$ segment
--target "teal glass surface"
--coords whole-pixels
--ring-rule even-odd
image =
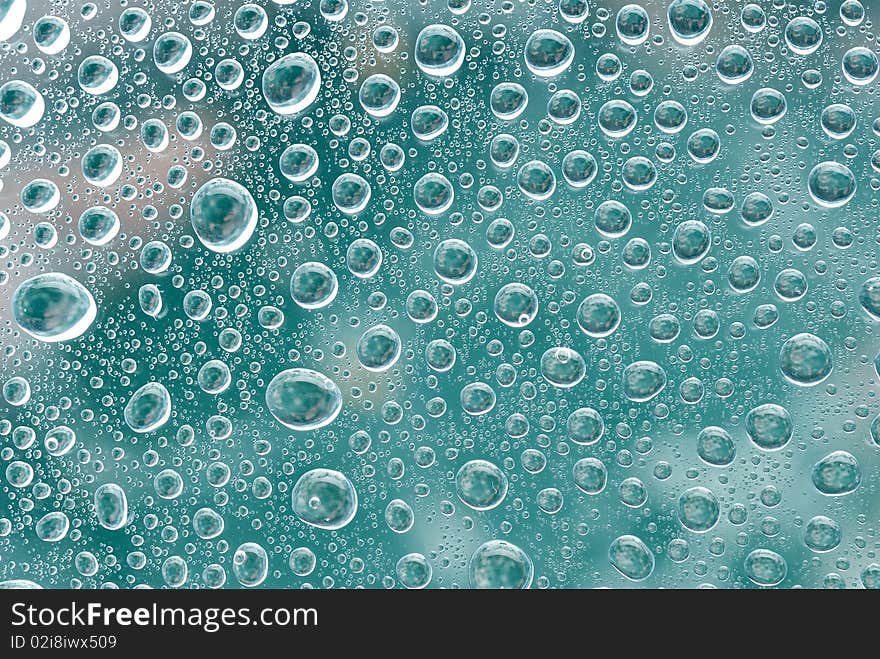
[[[880,306],[878,4],[864,0],[802,2],[401,0],[82,2],[5,0],[0,12],[0,587],[86,588],[880,588],[878,469],[880,465]]]

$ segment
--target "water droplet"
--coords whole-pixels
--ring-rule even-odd
[[[654,555],[641,539],[632,535],[623,535],[613,541],[609,549],[609,560],[614,567],[622,575],[632,581],[641,581],[648,578],[654,571],[655,562]]]
[[[427,75],[438,77],[447,77],[456,73],[463,63],[465,56],[465,43],[459,34],[451,27],[441,24],[433,24],[427,26],[420,31],[415,41],[414,52],[415,61],[420,70]]]
[[[532,584],[534,569],[531,559],[522,549],[511,543],[501,540],[490,540],[476,549],[468,564],[468,574],[471,587],[478,589],[528,589]]]
[[[313,370],[302,368],[293,368],[281,372],[272,379],[266,389],[266,405],[271,414],[281,423],[287,427],[298,431],[313,430],[328,425],[335,420],[342,408],[342,394],[334,381]]]
[[[58,342],[76,339],[86,332],[96,318],[97,310],[95,300],[86,288],[74,279],[63,273],[45,273],[27,279],[16,289],[11,302],[12,315],[19,327],[32,336],[44,342]]]
[[[508,488],[508,480],[505,474],[494,464],[484,460],[473,460],[464,464],[458,471],[455,477],[455,485],[457,494],[461,501],[474,510],[483,511],[490,510],[500,505],[506,496]]]
[[[801,333],[790,338],[783,345],[779,354],[779,365],[787,380],[799,386],[813,386],[822,382],[830,375],[833,367],[831,351],[827,344],[817,336],[807,333]]]
[[[147,433],[156,430],[164,425],[170,417],[172,410],[172,402],[169,392],[162,383],[152,382],[144,385],[134,392],[125,407],[124,412],[125,421],[132,430],[137,433]]]
[[[292,502],[293,512],[302,522],[321,529],[332,530],[341,529],[351,522],[358,510],[358,499],[354,486],[346,476],[337,471],[319,468],[308,471],[299,478],[292,490]]]
[[[118,485],[111,483],[105,483],[97,488],[94,495],[95,514],[100,525],[109,530],[117,530],[124,527],[128,518],[128,503],[125,491]]]
[[[838,496],[848,494],[858,488],[862,476],[860,463],[853,455],[845,451],[835,451],[825,456],[814,465],[812,471],[812,481],[818,491],[827,496]]]
[[[203,184],[195,194],[190,205],[190,215],[193,228],[203,245],[214,252],[223,253],[233,252],[246,244],[251,237],[256,227],[258,218],[257,206],[249,191],[239,184],[226,178],[215,178]]]

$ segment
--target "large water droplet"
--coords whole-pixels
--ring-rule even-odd
[[[453,75],[461,66],[465,57],[465,43],[459,34],[451,27],[441,24],[435,24],[427,26],[421,30],[416,39],[414,50],[415,61],[420,70],[427,75],[439,77],[445,77]]]
[[[134,392],[124,408],[124,418],[129,427],[136,433],[147,433],[158,429],[164,425],[170,417],[172,410],[172,402],[169,392],[162,383],[152,382],[144,385]]]
[[[683,45],[691,46],[702,42],[708,35],[713,23],[711,10],[704,0],[672,0],[667,9],[667,14],[670,31],[675,40]]]
[[[35,125],[42,119],[45,109],[45,102],[41,94],[31,85],[23,81],[13,80],[0,86],[0,117],[13,126],[20,128],[28,128]]]
[[[384,74],[373,74],[364,80],[359,91],[359,101],[364,110],[369,114],[378,118],[386,117],[392,114],[397,107],[401,99],[401,89],[395,80]]]
[[[389,370],[397,361],[402,348],[400,338],[396,331],[384,324],[380,324],[367,329],[357,341],[356,349],[358,360],[367,371],[378,372]]]
[[[549,29],[540,29],[533,32],[526,41],[524,55],[526,66],[534,75],[541,77],[553,77],[561,74],[568,68],[574,59],[575,51],[573,44],[566,36],[555,30]]]
[[[782,556],[768,549],[756,549],[749,553],[744,562],[744,569],[749,579],[756,584],[762,586],[775,586],[783,581],[787,573],[787,564]]]
[[[40,51],[47,55],[56,55],[65,49],[70,42],[71,32],[67,22],[62,18],[54,16],[43,16],[34,23],[33,34],[35,44]]]
[[[190,214],[192,225],[199,239],[206,248],[219,253],[233,252],[246,244],[256,228],[258,217],[257,206],[249,191],[240,184],[225,178],[215,178],[202,185],[193,197],[190,207]]]
[[[91,55],[82,61],[77,71],[78,83],[82,90],[92,95],[102,95],[108,93],[116,87],[119,79],[118,69],[112,61],[105,57],[98,55]]]
[[[772,451],[781,449],[789,442],[793,434],[793,422],[788,410],[780,405],[769,403],[765,403],[750,410],[746,416],[746,430],[750,440],[757,446],[763,450]]]
[[[354,486],[345,475],[337,471],[319,468],[307,472],[301,476],[293,488],[292,495],[292,503],[293,511],[300,520],[314,527],[329,530],[339,529],[347,525],[354,517],[358,508],[358,498]]]
[[[808,176],[807,185],[810,196],[820,206],[826,208],[836,208],[844,205],[850,201],[855,194],[857,186],[855,176],[847,166],[833,161],[825,161],[813,167]]]
[[[111,145],[102,144],[89,149],[82,157],[81,165],[84,178],[91,184],[103,187],[109,186],[116,182],[122,173],[122,157],[119,151]]]
[[[655,397],[666,387],[667,377],[665,370],[655,362],[649,361],[638,361],[627,366],[623,372],[623,391],[626,397],[635,402],[645,402]]]
[[[268,573],[269,559],[266,551],[259,543],[247,542],[240,545],[236,550],[233,556],[233,572],[241,585],[247,587],[255,587],[264,582]]]
[[[696,533],[704,533],[710,531],[718,521],[720,514],[720,506],[717,498],[712,491],[704,487],[695,487],[685,490],[680,496],[678,502],[679,519],[684,527]]]
[[[109,530],[118,530],[125,526],[128,516],[128,504],[125,491],[119,486],[112,483],[105,483],[97,488],[94,495],[94,503],[96,516],[100,525]]]
[[[302,368],[293,368],[281,372],[272,379],[266,389],[266,402],[268,410],[278,421],[287,427],[298,431],[313,430],[330,424],[338,415],[342,407],[342,395],[337,385],[330,379],[314,370]]]
[[[316,99],[321,89],[321,73],[313,57],[305,53],[291,53],[270,64],[263,73],[263,96],[271,109],[281,115],[295,114],[308,108]]]
[[[454,198],[454,189],[449,180],[441,174],[432,172],[424,175],[413,185],[413,199],[419,210],[428,215],[438,215],[448,210],[452,205]]]
[[[824,553],[835,549],[840,543],[842,539],[842,531],[839,525],[831,518],[822,515],[818,515],[810,519],[805,528],[804,535],[804,543],[813,551],[817,553]]]
[[[180,72],[188,65],[192,57],[193,49],[189,38],[178,32],[165,32],[155,40],[153,50],[153,57],[156,67],[163,73],[170,75]]]
[[[586,374],[586,364],[583,358],[577,351],[564,347],[554,347],[545,351],[540,360],[540,367],[541,375],[553,386],[561,388],[569,388],[579,384]]]
[[[12,315],[18,325],[27,333],[44,342],[56,342],[76,339],[87,330],[95,319],[97,312],[95,300],[87,289],[68,275],[61,273],[45,273],[32,277],[25,281],[16,289],[11,302]]]
[[[296,268],[292,275],[290,283],[291,296],[298,305],[305,309],[318,309],[331,304],[336,297],[338,290],[338,281],[334,271],[320,262],[306,262]]]
[[[790,338],[783,345],[779,354],[779,365],[786,378],[794,384],[802,386],[813,386],[822,382],[831,374],[833,366],[831,349],[821,338],[809,333],[801,333]]]
[[[845,451],[835,451],[820,459],[813,467],[811,477],[814,485],[819,492],[828,496],[838,496],[847,494],[856,490],[861,481],[862,475],[860,463],[853,455]]]
[[[27,0],[3,0],[0,4],[0,42],[9,41],[18,31],[21,28],[27,8]]]
[[[646,579],[652,574],[655,564],[654,555],[641,539],[632,535],[623,535],[614,540],[609,549],[609,559],[611,563],[623,576],[632,581],[640,581]]]
[[[468,573],[470,585],[476,589],[528,589],[531,585],[534,572],[533,563],[527,554],[517,546],[504,540],[490,540],[477,548],[470,560],[468,566]]]
[[[506,284],[499,289],[494,300],[493,307],[496,317],[507,325],[513,327],[525,327],[533,321],[538,312],[539,302],[536,293],[527,285],[517,282]]]
[[[508,479],[502,470],[493,463],[483,460],[473,460],[464,464],[457,473],[455,479],[456,492],[463,503],[476,510],[483,511],[492,509],[501,504],[507,494],[508,486]]]
[[[35,531],[39,539],[45,542],[58,542],[64,539],[67,535],[70,528],[70,519],[64,512],[56,511],[45,515],[36,522],[35,527]]]
[[[608,476],[607,469],[604,464],[596,458],[582,458],[575,463],[573,467],[573,477],[576,487],[585,494],[594,495],[601,493],[604,489],[607,483]]]

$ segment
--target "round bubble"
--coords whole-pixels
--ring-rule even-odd
[[[338,294],[338,280],[333,270],[320,262],[306,262],[297,267],[292,274],[290,282],[290,290],[292,299],[303,309],[315,309],[322,308],[331,304]]]
[[[332,199],[336,207],[342,212],[349,215],[355,215],[366,209],[371,197],[371,185],[362,177],[353,173],[342,173],[332,184],[331,193]]]
[[[575,463],[573,467],[573,476],[576,487],[583,493],[591,495],[596,495],[603,491],[607,483],[608,476],[607,469],[603,462],[595,458],[582,458]]]
[[[190,62],[193,52],[192,44],[188,37],[178,32],[165,32],[155,40],[153,50],[153,58],[157,68],[164,74],[173,75],[183,70]]]
[[[457,31],[447,25],[439,24],[431,24],[421,30],[416,38],[414,49],[414,55],[416,64],[421,71],[429,76],[446,77],[453,75],[460,68],[464,61],[466,48],[464,41]]]
[[[91,184],[103,187],[109,186],[115,183],[122,173],[122,156],[116,148],[110,145],[102,144],[89,149],[82,157],[81,164],[83,176]]]
[[[595,293],[585,298],[580,304],[576,313],[576,319],[579,327],[586,334],[594,338],[606,337],[615,332],[621,323],[621,311],[617,302],[611,297],[602,293]]]
[[[838,496],[848,494],[856,490],[861,482],[862,474],[860,463],[853,455],[845,451],[835,451],[825,456],[814,465],[811,474],[813,484],[820,493],[827,496]]]
[[[403,586],[408,589],[422,589],[429,585],[432,578],[432,568],[425,556],[419,553],[410,553],[400,558],[395,567],[395,571]]]
[[[714,426],[710,426],[701,430],[697,438],[697,453],[701,460],[712,466],[722,467],[730,464],[734,461],[736,454],[736,446],[734,440],[727,431],[722,428]]]
[[[221,177],[210,180],[203,184],[194,195],[190,205],[190,214],[191,222],[197,236],[204,246],[214,252],[223,253],[233,252],[244,246],[250,239],[256,227],[258,219],[257,206],[249,191],[237,182]]]
[[[527,554],[519,547],[509,542],[502,540],[491,540],[479,546],[473,554],[468,564],[468,576],[471,587],[478,589],[528,589],[531,585],[534,573],[533,563]]]
[[[722,82],[732,85],[743,83],[751,77],[754,71],[754,63],[748,50],[736,43],[723,48],[717,57],[715,67],[717,75]]]
[[[34,528],[37,536],[41,541],[53,543],[61,541],[66,537],[70,528],[70,519],[64,512],[56,511],[47,514],[40,518],[36,523]]]
[[[13,126],[20,128],[28,128],[38,123],[43,117],[45,110],[45,102],[41,94],[31,85],[23,81],[14,80],[4,83],[0,88],[0,117]]]
[[[582,381],[586,373],[586,364],[583,358],[577,351],[564,347],[554,347],[545,351],[540,360],[540,367],[541,375],[552,385],[559,388],[568,388],[573,387]]]
[[[170,417],[172,410],[172,402],[169,392],[163,384],[156,382],[152,382],[144,385],[135,391],[124,408],[124,418],[129,427],[136,433],[147,433],[156,430],[164,425]]]
[[[667,377],[665,370],[655,362],[649,361],[637,361],[624,368],[623,375],[623,392],[628,399],[635,402],[645,402],[655,397],[666,387]]]
[[[703,41],[710,31],[713,21],[711,10],[704,0],[672,0],[667,9],[667,15],[670,32],[676,41],[682,45],[693,46]]]
[[[446,211],[451,207],[454,200],[454,190],[452,185],[446,177],[438,173],[428,173],[417,180],[413,187],[413,198],[416,205],[422,212],[428,215],[437,215]]]
[[[599,109],[597,113],[597,121],[600,128],[608,137],[617,139],[625,136],[631,132],[635,127],[637,123],[637,115],[634,107],[624,100],[620,99],[614,99],[603,104]]]
[[[97,520],[102,527],[109,530],[117,530],[125,526],[128,518],[128,505],[125,491],[118,485],[111,483],[105,483],[97,488],[94,495],[94,503]]]
[[[631,581],[641,581],[648,578],[654,572],[655,562],[654,555],[641,539],[632,535],[624,535],[617,538],[612,542],[608,553],[610,562],[619,573]]]
[[[495,86],[490,94],[490,108],[495,116],[502,121],[512,121],[521,115],[528,105],[528,94],[525,88],[518,83],[510,82],[502,82]]]
[[[552,196],[556,188],[556,180],[555,175],[549,165],[539,160],[532,160],[522,165],[517,174],[517,184],[521,192],[529,198],[538,201],[546,200]]]
[[[842,70],[847,81],[856,86],[863,86],[874,82],[880,70],[880,60],[874,52],[867,48],[862,46],[858,46],[847,51],[842,58]]]
[[[548,78],[559,75],[565,71],[574,60],[575,52],[573,44],[566,36],[555,30],[549,29],[540,29],[533,32],[528,38],[525,45],[524,58],[528,70],[536,76]]]
[[[804,543],[808,548],[817,553],[823,553],[831,551],[841,544],[842,536],[842,530],[838,523],[826,516],[818,515],[810,519],[805,528],[804,535]]]
[[[587,151],[579,150],[575,150],[568,153],[563,157],[562,164],[562,169],[563,177],[570,186],[577,188],[581,188],[590,184],[595,178],[598,172],[598,164],[594,156]]]
[[[819,24],[811,18],[802,16],[795,18],[788,22],[785,28],[784,35],[786,44],[795,54],[803,56],[809,55],[816,51],[822,43],[823,39],[823,31]]]
[[[793,421],[788,410],[780,405],[772,403],[765,403],[750,410],[746,416],[745,426],[749,439],[758,447],[764,450],[771,451],[782,449],[789,442],[793,435]]]
[[[566,423],[566,428],[569,438],[576,443],[582,445],[592,445],[599,441],[604,434],[605,428],[603,420],[601,416],[595,409],[587,407],[582,407],[572,412],[568,417]]]
[[[49,343],[73,340],[84,334],[95,320],[97,313],[97,307],[94,299],[89,291],[72,277],[62,273],[45,273],[31,277],[20,284],[12,296],[11,307],[12,317],[21,329],[38,340]]]
[[[683,526],[689,530],[698,533],[704,533],[709,531],[717,524],[720,514],[720,506],[716,495],[706,487],[693,487],[684,491],[680,496],[678,502],[678,508],[679,518]]]
[[[458,239],[447,239],[438,244],[433,255],[433,263],[434,271],[442,281],[456,285],[464,284],[472,279],[477,269],[477,255],[473,248],[466,242]]]
[[[281,372],[272,379],[266,389],[266,402],[267,408],[274,418],[288,428],[299,431],[313,430],[331,424],[340,413],[342,406],[342,395],[340,389],[333,380],[314,370],[303,368],[292,368]]]
[[[813,201],[823,208],[836,208],[847,204],[855,195],[857,184],[853,172],[845,165],[830,160],[819,164],[812,168],[807,178],[807,185],[808,191]]]
[[[748,554],[745,560],[744,567],[747,577],[754,583],[761,586],[776,586],[785,579],[787,572],[787,564],[782,556],[768,549],[755,549]]]
[[[364,110],[373,117],[380,118],[386,117],[393,113],[401,99],[401,89],[395,80],[384,74],[373,74],[365,79],[359,90],[359,101]]]
[[[241,585],[247,587],[256,587],[264,582],[268,574],[269,560],[266,550],[259,543],[247,542],[242,544],[234,551],[232,562],[233,572]]]
[[[378,372],[389,370],[397,361],[401,352],[401,341],[397,332],[387,325],[380,324],[367,329],[357,341],[356,349],[358,360],[367,371]]]
[[[483,460],[473,460],[464,464],[458,471],[455,477],[456,492],[461,501],[474,510],[483,511],[493,509],[502,503],[507,493],[508,487],[508,479],[502,470],[493,463]]]
[[[618,37],[625,45],[632,46],[640,45],[646,41],[649,35],[650,19],[646,10],[639,5],[635,4],[627,4],[619,10],[616,18],[615,25]]]
[[[606,238],[616,238],[625,235],[629,230],[632,225],[632,215],[627,206],[615,200],[606,200],[599,204],[594,213],[594,224],[598,232]]]
[[[321,529],[330,530],[341,529],[351,522],[358,510],[358,498],[353,483],[343,474],[334,470],[319,468],[304,473],[295,484],[292,491],[292,508],[296,517],[307,524]]]
[[[785,342],[780,350],[778,359],[780,368],[788,381],[800,386],[813,386],[822,382],[829,376],[833,368],[833,364],[831,350],[825,341],[811,333],[800,333],[790,338]]]
[[[285,148],[279,159],[279,167],[282,174],[289,180],[293,182],[303,182],[315,175],[319,166],[319,156],[312,146],[305,144],[292,144]]]
[[[306,53],[297,52],[285,55],[268,66],[263,73],[261,87],[263,95],[271,110],[280,115],[285,116],[300,113],[312,105],[319,94],[321,83],[320,69],[314,59]]]
[[[497,318],[510,327],[525,327],[533,321],[538,312],[539,304],[537,294],[527,285],[517,282],[512,282],[501,287],[496,294],[493,305],[494,311]]]
[[[477,382],[465,385],[460,392],[460,400],[463,410],[468,414],[472,416],[478,416],[486,414],[494,408],[496,401],[496,395],[492,387],[485,383]]]

